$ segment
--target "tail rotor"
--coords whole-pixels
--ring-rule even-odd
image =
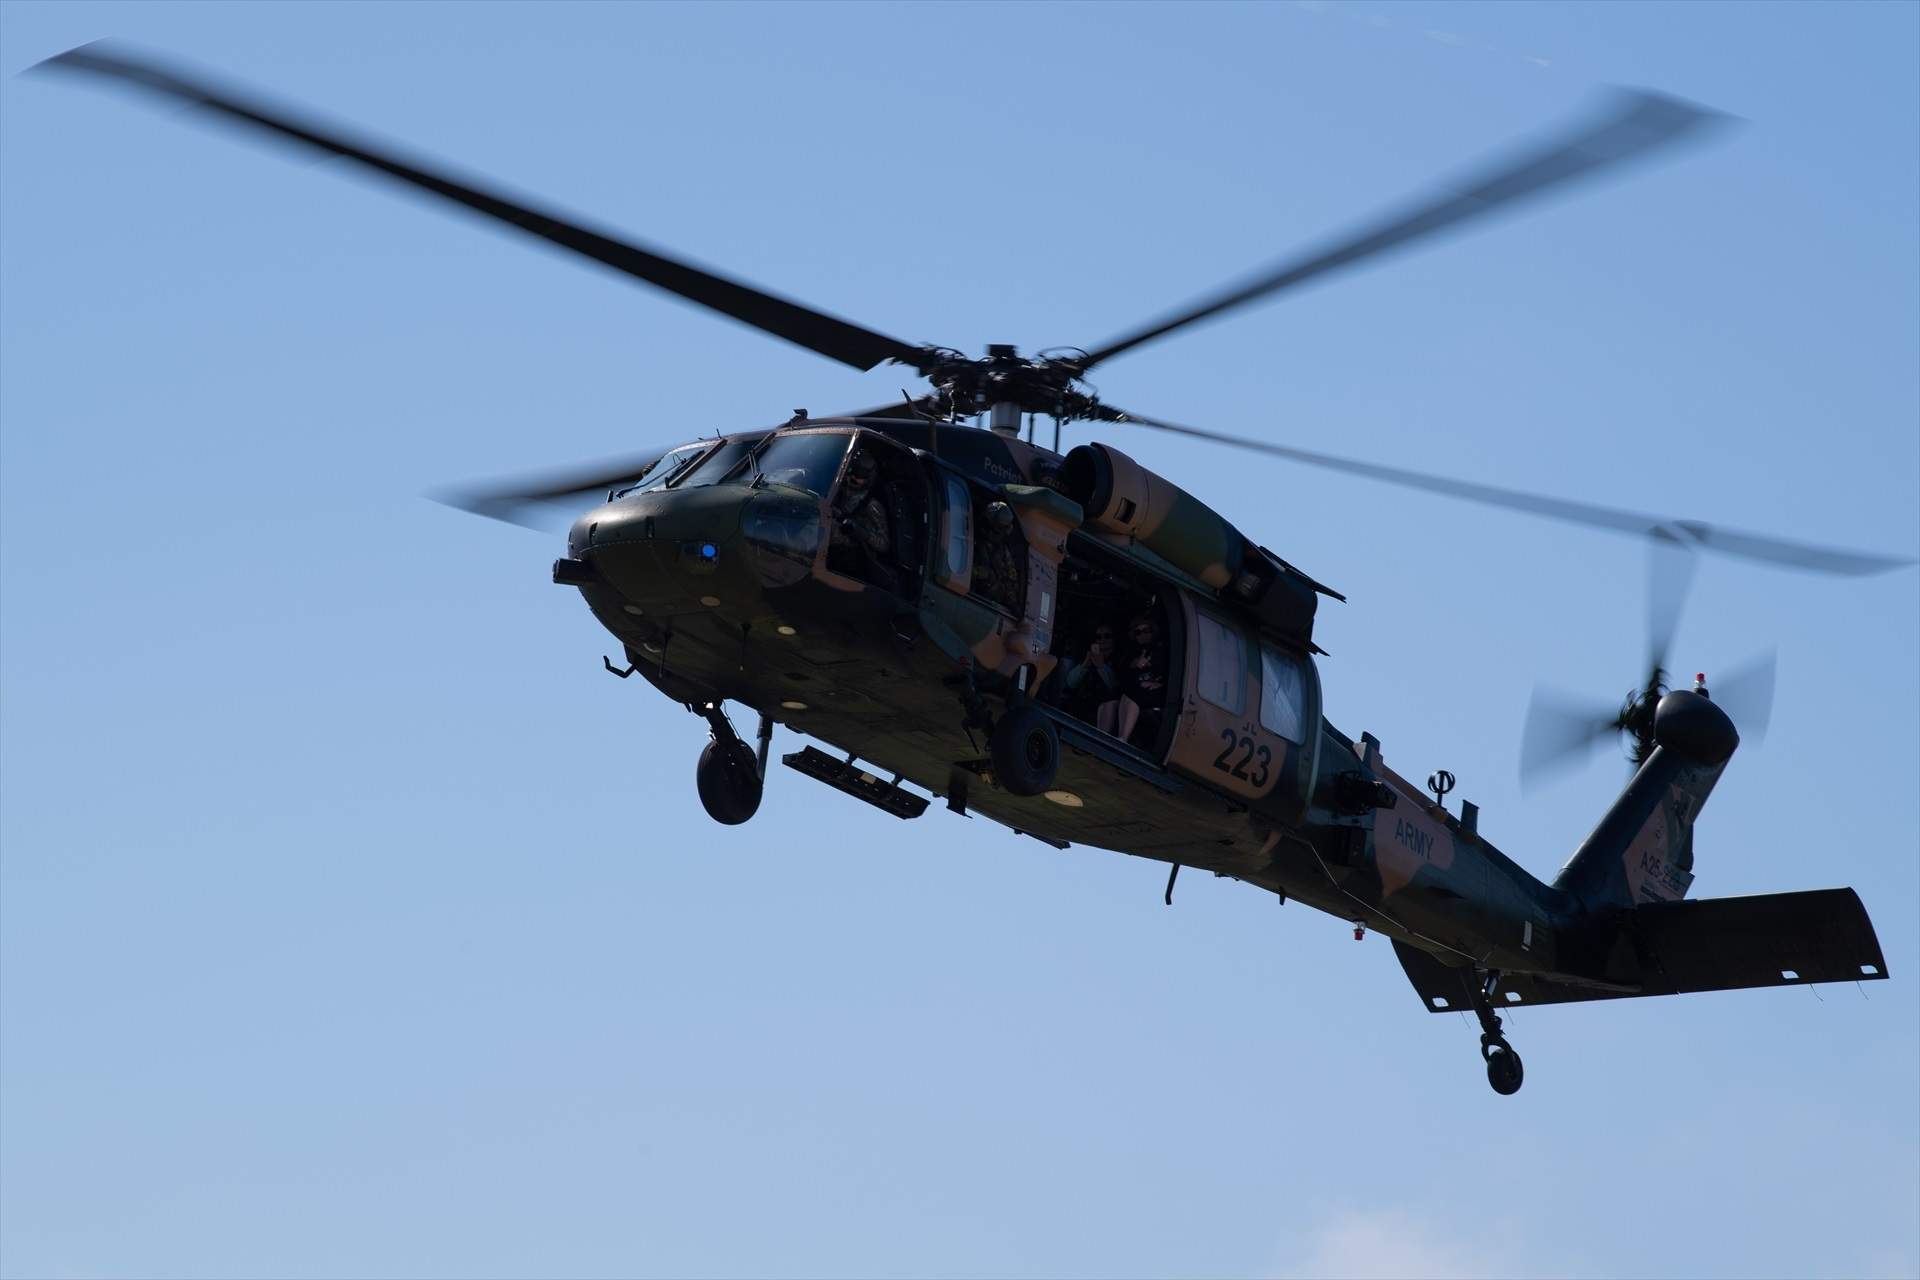
[[[1612,735],[1624,740],[1628,759],[1636,769],[1652,751],[1654,711],[1669,688],[1667,663],[1697,567],[1696,554],[1682,530],[1656,529],[1648,566],[1648,643],[1643,682],[1617,704],[1537,686],[1529,705],[1521,743],[1520,774],[1523,787],[1529,788],[1588,763],[1596,747]],[[1747,741],[1756,742],[1763,736],[1770,718],[1777,659],[1771,650],[1715,682],[1709,695],[1726,710]],[[1708,690],[1704,673],[1698,687]]]

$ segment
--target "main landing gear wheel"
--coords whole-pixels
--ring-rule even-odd
[[[727,740],[711,739],[699,757],[696,774],[697,787],[702,804],[711,818],[722,824],[737,825],[746,822],[756,812],[762,796],[763,786],[754,750],[738,738]]]
[[[1053,785],[1059,761],[1059,740],[1051,721],[1029,701],[1009,707],[993,728],[989,744],[995,779],[1004,790],[1019,796],[1039,795]]]
[[[1489,1083],[1496,1093],[1507,1096],[1517,1093],[1523,1084],[1524,1068],[1521,1058],[1504,1040],[1483,1037],[1482,1052],[1486,1062]]]
[[[1501,1019],[1494,1011],[1491,1003],[1499,990],[1502,975],[1498,971],[1487,972],[1484,984],[1475,984],[1470,978],[1465,984],[1469,1000],[1482,1029],[1481,1051],[1486,1064],[1489,1085],[1500,1095],[1509,1096],[1518,1092],[1524,1080],[1523,1062],[1503,1035]]]

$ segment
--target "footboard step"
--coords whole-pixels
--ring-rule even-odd
[[[905,789],[897,776],[889,781],[862,769],[856,764],[830,755],[809,745],[800,751],[783,755],[784,764],[837,790],[852,796],[902,819],[918,818],[928,807],[929,799]]]

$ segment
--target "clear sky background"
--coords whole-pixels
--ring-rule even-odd
[[[908,826],[780,769],[750,825],[715,827],[692,793],[702,724],[599,662],[610,646],[574,593],[546,581],[558,541],[428,503],[434,486],[892,399],[899,370],[862,375],[368,182],[77,81],[1,82],[0,763],[0,1270],[7,1275],[1913,1275],[1920,1271],[1920,837],[1916,571],[1848,582],[1708,560],[1679,636],[1677,666],[1714,671],[1778,646],[1782,673],[1770,736],[1737,756],[1698,827],[1698,896],[1856,885],[1875,917],[1893,981],[1543,1009],[1513,1019],[1529,1082],[1512,1100],[1487,1090],[1471,1023],[1424,1013],[1385,942],[1243,886],[1191,876],[1165,909],[1162,866],[1090,850],[1057,851],[938,809]],[[40,5],[0,5],[0,71],[109,34],[179,55],[911,341],[1089,345],[1584,110],[1599,84],[1651,85],[1744,118],[1713,145],[1114,361],[1100,390],[1141,412],[1503,484],[1895,554],[1920,553],[1920,9],[1911,4],[1062,6]],[[1352,599],[1322,610],[1328,712],[1411,777],[1449,767],[1493,840],[1539,875],[1556,869],[1622,784],[1617,758],[1523,798],[1515,778],[1521,721],[1536,679],[1614,698],[1640,674],[1644,560],[1634,543],[1112,427],[1105,434]]]

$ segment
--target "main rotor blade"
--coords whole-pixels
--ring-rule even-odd
[[[1910,565],[1913,559],[1810,545],[1719,528],[1699,522],[1634,513],[1566,499],[1554,498],[1310,451],[1154,419],[1103,405],[1097,419],[1145,426],[1411,488],[1564,521],[1655,539],[1680,538],[1706,550],[1814,572],[1842,576],[1864,576]]]
[[[1300,258],[1288,260],[1148,326],[1096,348],[1077,365],[1083,371],[1114,356],[1188,326],[1309,281],[1314,278],[1480,218],[1492,212],[1599,173],[1695,134],[1726,118],[1719,113],[1669,96],[1646,91],[1614,90],[1608,109],[1599,119],[1493,165],[1349,236]]]
[[[35,68],[90,73],[116,79],[324,153],[344,158],[599,262],[642,281],[858,369],[868,370],[889,359],[920,367],[920,348],[783,298],[479,188],[388,152],[373,142],[188,76],[151,59],[106,51],[94,43],[52,57]]]
[[[1564,772],[1589,758],[1594,747],[1619,728],[1617,710],[1584,700],[1571,700],[1562,695],[1548,693],[1536,688],[1528,709],[1521,746],[1520,773],[1523,786],[1532,786],[1552,775]]]
[[[475,514],[536,529],[546,528],[553,521],[538,518],[550,512],[543,511],[543,504],[604,492],[641,476],[671,450],[660,450],[525,476],[505,484],[478,488],[448,489],[430,495],[435,501]]]

